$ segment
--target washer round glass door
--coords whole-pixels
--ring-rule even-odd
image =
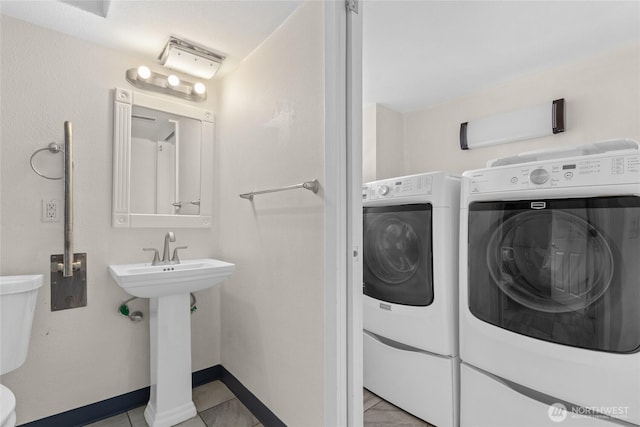
[[[487,266],[494,281],[506,295],[524,306],[535,310],[547,312],[570,312],[588,307],[605,293],[611,282],[614,271],[613,255],[607,241],[597,229],[579,217],[562,211],[537,211],[533,210],[516,214],[500,225],[495,231],[489,241],[487,253]]]
[[[621,353],[640,352],[640,261],[640,196],[613,196],[608,197],[495,201],[478,201],[470,204],[468,215],[467,286],[469,311],[478,319],[506,330],[526,336],[564,345],[594,350]]]
[[[426,204],[377,207],[365,207],[363,219],[364,267],[363,275],[364,283],[364,294],[383,301],[407,305],[424,306],[431,304],[433,300],[431,238],[431,204]]]

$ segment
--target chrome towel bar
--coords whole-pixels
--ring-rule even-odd
[[[252,201],[255,195],[284,191],[296,189],[301,188],[306,189],[314,193],[318,192],[320,185],[318,179],[312,179],[314,180],[304,182],[299,184],[281,187],[277,188],[251,192],[238,195],[242,198]]]

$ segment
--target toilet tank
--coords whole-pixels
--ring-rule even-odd
[[[43,275],[24,275],[20,276],[0,276],[0,375],[11,371],[21,366],[25,361],[27,354],[38,289],[43,284]]]

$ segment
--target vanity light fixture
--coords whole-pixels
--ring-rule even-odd
[[[180,83],[180,79],[176,76],[172,74],[167,77],[167,81],[168,85],[174,88],[177,87]]]
[[[165,75],[151,71],[148,67],[143,65],[137,68],[133,68],[126,71],[126,80],[133,85],[141,89],[153,91],[170,95],[193,101],[204,101],[207,97],[205,84],[199,82],[193,83],[181,79],[175,75]]]
[[[220,67],[224,57],[219,55],[200,45],[171,36],[168,41],[158,59],[163,66],[200,78],[207,79],[211,79]]]
[[[206,92],[206,88],[204,84],[200,82],[198,82],[194,84],[193,88],[195,93],[199,94],[203,94]]]
[[[140,79],[146,80],[150,78],[151,76],[151,72],[149,68],[145,66],[139,66],[137,70],[138,75]]]
[[[557,99],[552,102],[486,117],[460,124],[460,146],[462,150],[506,143],[535,138],[565,132],[565,99]]]

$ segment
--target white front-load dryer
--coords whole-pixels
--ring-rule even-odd
[[[459,366],[458,352],[457,275],[459,197],[460,177],[441,172],[433,172],[370,182],[363,186],[363,266],[364,384],[367,389],[399,407],[439,427],[456,427],[458,422]]]
[[[640,155],[636,141],[622,140],[587,145],[569,152],[529,154],[497,161],[501,165],[463,173],[460,238],[460,302],[461,426],[466,427],[636,426],[640,425]]]

